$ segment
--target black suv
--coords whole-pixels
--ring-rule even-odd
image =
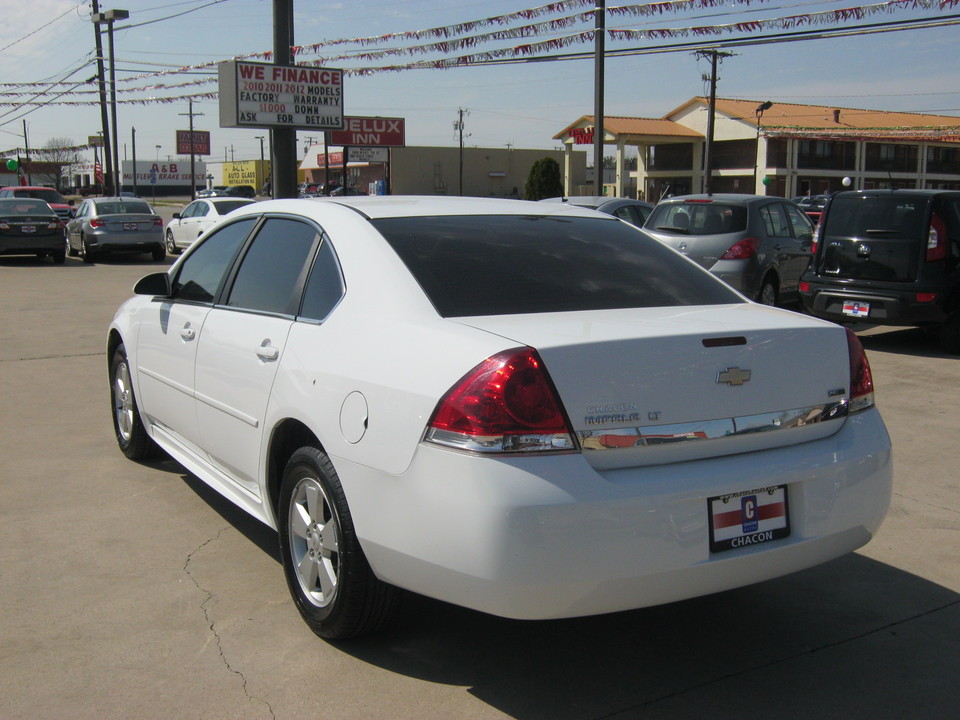
[[[812,315],[838,322],[864,322],[883,325],[914,325],[938,328],[944,349],[954,353],[960,352],[960,191],[928,190],[872,190],[839,192],[832,196],[825,208],[816,234],[812,263],[802,278],[800,289],[804,309]]]

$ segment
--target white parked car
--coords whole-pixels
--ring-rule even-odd
[[[225,215],[238,208],[250,204],[255,201],[249,199],[230,197],[214,197],[195,200],[185,207],[182,213],[174,213],[173,218],[168,224],[164,233],[164,240],[167,252],[171,254],[177,254],[192,244],[200,235],[217,222]]]
[[[762,581],[824,562],[864,545],[875,533],[888,507],[892,478],[890,439],[876,406],[868,361],[855,334],[834,324],[751,302],[706,271],[631,225],[590,210],[508,200],[387,196],[268,201],[242,208],[211,230],[167,271],[144,277],[109,326],[108,352],[113,414],[119,447],[134,460],[161,448],[238,506],[277,530],[287,583],[302,617],[321,637],[342,638],[373,630],[389,617],[399,587],[500,616],[525,619],[583,616],[660,604]]]

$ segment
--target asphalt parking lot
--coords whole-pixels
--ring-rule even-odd
[[[879,404],[893,439],[895,463],[894,496],[888,518],[875,539],[860,551],[817,568],[759,585],[662,607],[600,617],[535,623],[503,620],[419,597],[407,597],[397,626],[375,637],[335,645],[320,640],[303,624],[287,592],[275,545],[276,534],[229,505],[171,460],[136,465],[116,449],[111,423],[104,346],[106,325],[138,277],[161,268],[145,255],[113,258],[91,266],[70,257],[61,267],[31,258],[0,258],[0,719],[167,718],[477,719],[574,720],[645,718],[955,718],[960,700],[960,473],[956,443],[960,438],[960,358],[943,355],[934,340],[916,329],[859,328],[873,368]]]

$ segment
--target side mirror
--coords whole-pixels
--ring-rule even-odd
[[[135,284],[133,290],[136,295],[141,295],[157,297],[170,297],[172,294],[172,287],[169,275],[165,272],[146,275]]]
[[[173,213],[172,218],[175,219],[181,219],[181,213],[177,212],[178,213]]]

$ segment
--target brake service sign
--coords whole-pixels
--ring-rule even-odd
[[[343,70],[302,66],[286,66],[238,61],[219,63],[220,127],[285,128],[315,130],[340,130],[343,126]]]

